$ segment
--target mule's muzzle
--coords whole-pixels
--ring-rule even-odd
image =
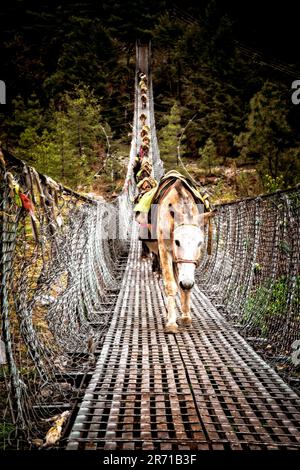
[[[190,280],[183,280],[185,281],[180,281],[179,283],[180,287],[184,290],[188,290],[192,289],[192,288],[194,285],[194,281]]]

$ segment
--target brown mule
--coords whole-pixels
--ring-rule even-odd
[[[178,333],[178,327],[176,319],[175,298],[179,289],[180,295],[182,316],[181,317],[182,324],[189,326],[192,322],[190,311],[190,300],[191,290],[194,284],[195,269],[199,262],[206,245],[205,240],[205,226],[215,212],[203,212],[203,207],[196,203],[194,197],[181,180],[177,180],[175,184],[168,188],[161,197],[157,208],[156,223],[157,242],[150,240],[145,242],[153,253],[158,253],[167,300],[167,320],[165,332],[170,333]]]

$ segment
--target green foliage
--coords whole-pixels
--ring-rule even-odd
[[[15,426],[13,424],[5,422],[1,423],[0,424],[0,450],[5,450],[5,441],[6,443],[11,433],[15,430]]]
[[[167,124],[163,127],[159,133],[159,139],[160,153],[161,157],[166,164],[167,169],[173,168],[177,163],[177,149],[182,132],[182,129],[180,123],[181,120],[179,104],[176,101],[171,108],[170,114],[165,117]],[[181,152],[184,152],[184,146],[180,145]]]
[[[64,38],[56,71],[44,80],[43,86],[49,96],[60,95],[66,90],[72,90],[75,84],[93,86],[99,94],[103,94],[106,90],[111,68],[116,67],[116,58],[113,41],[108,32],[103,26],[99,19],[79,17],[72,15],[67,23]]]
[[[111,132],[109,126],[101,121],[101,107],[99,101],[88,87],[75,87],[74,91],[65,94],[56,108],[52,102],[47,114],[47,119],[40,118],[43,114],[40,104],[35,100],[28,100],[27,105],[20,99],[15,102],[16,116],[20,115],[19,123],[22,130],[19,136],[19,141],[15,151],[16,155],[34,166],[40,171],[70,186],[87,185],[91,183],[93,176],[104,164],[106,157],[106,152]]]
[[[245,89],[245,76],[252,80],[253,74],[251,70],[245,70],[244,63],[235,55],[229,19],[224,16],[217,14],[215,10],[211,9],[203,14],[203,20],[187,24],[173,18],[167,14],[162,15],[153,31],[154,57],[154,63],[153,76],[158,105],[156,110],[156,114],[158,127],[164,126],[163,119],[167,109],[167,100],[175,99],[180,103],[182,112],[182,123],[187,123],[196,113],[196,117],[186,131],[186,152],[197,159],[200,149],[210,137],[217,147],[217,154],[224,157],[229,156],[232,150],[234,134],[238,133],[241,128],[245,104],[241,83]]]
[[[16,147],[15,153],[19,152],[17,156],[24,157],[22,150],[27,151],[36,141],[41,135],[43,131],[48,124],[48,112],[44,111],[36,94],[32,93],[26,100],[19,95],[14,99],[12,101],[13,112],[12,117],[7,117],[5,121],[5,125],[1,127],[0,134],[0,138],[2,142],[5,142],[8,147]],[[30,156],[28,155],[26,160],[32,163],[34,160],[30,161]]]
[[[105,151],[107,147],[107,140],[111,133],[109,126],[101,122],[101,107],[99,101],[87,87],[79,88],[77,86],[72,94],[68,93],[65,95],[55,116],[54,128],[55,128],[56,143],[60,148],[61,170],[61,175],[63,180],[74,184],[88,184],[93,176],[94,170],[102,166],[106,156]]]
[[[263,336],[267,336],[270,327],[275,318],[280,319],[282,326],[284,323],[284,318],[286,311],[290,289],[288,284],[292,281],[283,275],[274,282],[270,281],[259,287],[256,290],[253,294],[248,297],[245,303],[243,315],[243,323],[246,324],[250,322],[259,329]],[[299,316],[300,292],[300,276],[297,276],[295,294],[292,300],[292,305],[294,309],[294,314]],[[261,266],[255,264],[254,270],[257,275],[261,270]]]
[[[216,146],[211,138],[209,138],[206,142],[204,148],[199,150],[199,153],[201,157],[201,161],[200,163],[201,167],[210,169],[209,170],[210,173],[212,168],[212,167],[216,162],[217,150]]]
[[[241,171],[237,174],[236,179],[236,186],[238,191],[239,197],[248,197],[255,196],[262,193],[264,189],[261,178],[256,170],[249,172],[245,171]]]
[[[285,88],[279,84],[267,81],[259,92],[256,93],[250,101],[250,111],[247,118],[246,126],[247,130],[239,134],[235,140],[235,144],[240,150],[241,157],[246,161],[252,158],[258,162],[258,168],[262,177],[266,191],[271,191],[286,186],[291,180],[295,184],[300,174],[299,161],[298,163],[299,150],[290,146],[294,144],[292,131],[288,117],[288,110],[289,110]],[[293,167],[293,176],[290,175],[291,167]]]
[[[224,203],[234,201],[237,197],[235,189],[230,185],[222,178],[220,178],[218,182],[214,187],[213,195],[210,199],[213,204],[217,204],[221,202]]]
[[[268,175],[264,175],[263,179],[264,189],[267,191],[265,192],[271,193],[277,190],[282,188],[284,184],[284,180],[283,175],[280,175],[276,177],[275,178],[270,175],[266,174]]]
[[[165,8],[166,2],[161,0],[152,0],[150,9],[148,3],[143,0],[132,0],[129,2],[124,2],[120,0],[113,1],[103,1],[103,10],[102,17],[107,25],[113,37],[117,37],[121,41],[129,46],[134,47],[136,40],[139,39],[143,42],[147,42],[152,36],[151,31],[155,22],[157,19],[157,12],[161,11],[161,9]]]
[[[40,0],[39,4],[28,5],[19,1],[16,10],[19,15],[12,15],[10,6],[3,7],[2,22],[5,26],[0,48],[3,77],[9,84],[10,102],[4,113],[1,108],[0,140],[8,148],[31,163],[36,162],[51,175],[61,177],[68,185],[88,180],[87,175],[106,167],[102,157],[104,143],[97,138],[96,145],[91,137],[93,124],[84,124],[94,122],[89,110],[80,124],[81,141],[87,132],[87,142],[80,143],[76,126],[79,103],[66,103],[67,96],[74,98],[73,89],[94,89],[94,96],[101,105],[101,122],[109,125],[116,141],[126,144],[133,111],[134,51],[135,41],[147,42],[151,38],[153,76],[156,123],[167,165],[174,166],[176,161],[178,132],[194,117],[193,122],[186,128],[181,153],[196,160],[201,164],[201,153],[211,139],[215,146],[215,158],[230,159],[238,157],[239,151],[243,160],[255,162],[261,177],[268,175],[275,179],[283,174],[285,188],[299,182],[300,168],[299,140],[300,122],[300,107],[290,105],[290,98],[286,84],[280,75],[243,55],[237,43],[234,15],[229,15],[225,6],[214,0],[205,0],[197,5],[174,5],[164,0],[152,0],[151,5],[141,0],[126,2],[66,2],[62,4]],[[176,131],[168,126],[171,113],[180,115]],[[169,111],[175,102],[178,107],[177,111]]]

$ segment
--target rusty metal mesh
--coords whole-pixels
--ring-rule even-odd
[[[205,258],[198,272],[198,282],[217,307],[261,355],[270,362],[281,375],[299,390],[300,384],[300,259],[300,188],[219,206],[214,222],[214,239],[212,255]]]
[[[80,392],[80,379],[93,368],[95,347],[100,344],[109,322],[122,271],[121,259],[126,255],[126,228],[129,221],[127,210],[128,205],[123,195],[115,204],[108,204],[82,196],[60,185],[4,152],[5,165],[2,169],[1,182],[1,355],[1,398],[3,447],[12,443],[20,448],[37,438],[43,438],[50,424],[44,420],[58,412],[71,409]],[[34,206],[34,216],[16,203],[16,193],[11,183],[12,177],[23,193],[29,196]],[[2,393],[6,387],[8,392],[6,396]],[[117,210],[120,203],[123,210]]]

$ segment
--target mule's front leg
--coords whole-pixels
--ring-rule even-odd
[[[192,322],[190,310],[190,300],[191,292],[190,288],[189,290],[180,289],[180,293],[181,307],[182,315],[181,320],[182,318],[182,323],[187,326],[191,325]]]
[[[178,333],[179,330],[176,321],[176,312],[175,299],[177,292],[177,287],[175,282],[176,289],[176,291],[174,287],[172,282],[172,285],[166,286],[167,300],[167,321],[166,325],[165,330],[168,333]]]
[[[165,331],[168,333],[178,333],[178,326],[176,322],[176,312],[175,299],[178,289],[177,284],[174,278],[173,268],[172,263],[172,258],[170,254],[162,250],[160,257],[164,283],[166,295],[167,295],[167,321]]]

